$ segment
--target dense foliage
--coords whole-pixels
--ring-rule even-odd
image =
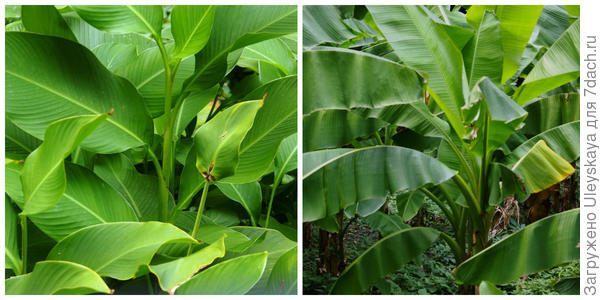
[[[303,228],[318,227],[319,271],[338,277],[326,292],[337,294],[367,293],[373,286],[387,290],[380,281],[416,261],[433,257],[420,255],[434,248],[450,250],[455,264],[449,275],[457,285],[446,285],[456,293],[503,294],[499,287],[525,276],[579,260],[579,215],[575,173],[579,156],[579,6],[449,6],[304,6],[303,14]],[[381,238],[349,263],[345,258],[344,240],[351,223],[360,218],[381,234]],[[437,216],[449,228],[439,228],[423,222],[423,203],[433,202],[438,210]],[[526,220],[528,225],[508,234],[507,227],[514,221]],[[574,279],[560,289],[566,293],[575,291]]]
[[[296,6],[117,6],[6,6],[6,138],[5,261],[7,294],[169,293],[174,294],[296,294],[296,167],[297,145]]]

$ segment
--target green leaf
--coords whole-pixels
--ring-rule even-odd
[[[48,254],[48,260],[66,260],[87,266],[102,276],[106,276],[121,280],[133,278],[140,267],[148,265],[155,253],[163,244],[180,242],[191,243],[196,242],[193,238],[173,225],[168,223],[152,222],[139,223],[133,222],[115,222],[90,226],[76,232],[64,238]]]
[[[331,290],[330,294],[359,294],[367,289],[388,274],[395,271],[425,251],[439,236],[439,232],[430,228],[421,228],[417,227],[403,230],[397,232],[389,235],[380,240],[366,250],[343,271],[339,278],[334,284]]]
[[[483,281],[487,281],[493,284],[504,284],[515,280],[522,276],[538,272],[561,264],[579,259],[579,208],[552,215],[529,225],[517,232],[496,243],[475,255],[461,264],[453,271],[454,275],[459,283],[471,284],[476,285]]]
[[[21,274],[23,265],[20,256],[18,244],[18,223],[17,214],[12,204],[8,198],[8,196],[5,196],[5,265],[5,269],[12,269],[15,274]]]
[[[65,261],[54,261],[48,260],[36,264],[33,271],[25,275],[10,278],[5,281],[6,291],[6,295],[56,295],[69,295],[99,293],[108,294],[112,292],[99,275],[92,270],[79,264]]]
[[[403,223],[403,219],[397,215],[389,215],[384,213],[380,211],[376,211],[375,213],[369,215],[365,219],[371,228],[375,229],[384,237],[394,233],[400,230],[406,229],[411,227],[408,225]]]
[[[24,164],[21,178],[23,187],[24,203],[22,215],[31,215],[45,211],[53,207],[61,198],[66,188],[66,178],[64,166],[64,159],[93,131],[108,117],[108,114],[100,114],[67,118],[51,123],[46,131],[44,142],[28,156]]]
[[[266,63],[272,65],[282,72],[286,76],[295,73],[296,67],[296,59],[294,55],[287,45],[283,42],[281,38],[276,39],[271,39],[245,47],[236,65],[254,70],[255,72],[260,73],[259,66],[260,63]]]
[[[579,140],[580,130],[580,121],[574,121],[550,129],[537,135],[523,143],[516,148],[506,157],[505,162],[507,164],[515,164],[521,157],[525,156],[538,141],[543,140],[548,146],[550,148],[563,159],[569,162],[572,162],[579,158],[580,148]]]
[[[158,211],[159,195],[157,183],[158,179],[154,176],[138,173],[133,164],[124,154],[115,154],[113,155],[103,155],[96,158],[94,166],[94,172],[123,197],[132,208],[135,214],[140,221],[148,221],[158,219]]]
[[[6,114],[17,126],[37,138],[43,139],[46,128],[52,122],[70,116],[105,113],[114,109],[114,114],[81,144],[84,149],[99,153],[115,153],[149,143],[152,137],[152,124],[141,98],[132,85],[124,79],[111,74],[94,56],[91,52],[79,44],[59,38],[19,32],[7,32],[6,37],[6,85],[10,88],[6,89]],[[46,109],[49,107],[60,107],[60,109]]]
[[[173,140],[175,141],[179,139],[182,133],[188,125],[197,115],[210,101],[214,99],[217,94],[218,88],[219,90],[219,85],[215,85],[209,89],[192,93],[183,100],[180,110],[176,114],[173,129]]]
[[[423,204],[425,199],[425,194],[418,190],[409,193],[405,193],[401,194],[396,197],[396,203],[398,210],[398,214],[401,218],[402,221],[406,222],[413,218],[416,215]]]
[[[450,38],[444,28],[428,17],[424,9],[418,6],[367,6],[378,26],[398,57],[408,66],[426,74],[428,89],[436,103],[444,112],[450,123],[460,137],[465,133],[461,108],[465,102],[465,98],[468,93],[468,87],[462,55]]]
[[[211,264],[216,258],[223,257],[225,254],[225,249],[224,238],[222,238],[214,243],[188,256],[177,259],[173,261],[157,265],[150,265],[149,268],[152,273],[156,274],[160,285],[163,290],[173,293],[172,289],[188,280],[192,276],[200,270]]]
[[[263,101],[259,100],[242,102],[230,107],[219,113],[213,118],[197,130],[194,137],[194,143],[202,148],[196,148],[196,166],[197,170],[206,176],[211,175],[216,182],[233,175],[240,159],[240,146],[243,140],[253,123],[257,112],[263,105]]]
[[[133,61],[137,58],[137,50],[135,44],[107,43],[103,43],[92,49],[92,51],[94,54],[102,63],[108,70],[115,71]]]
[[[188,281],[183,284],[176,290],[176,294],[212,295],[221,294],[245,294],[254,286],[261,276],[265,268],[267,257],[267,252],[243,256],[222,262],[213,266],[193,277]],[[235,274],[235,276],[230,275]]]
[[[161,28],[162,28],[163,10],[160,5],[93,5],[87,6],[79,5],[71,6],[83,20],[101,30],[117,33],[128,33],[132,32],[145,33],[150,33],[156,38],[160,38]]]
[[[553,288],[557,291],[562,295],[579,295],[580,293],[580,278],[578,277],[573,277],[569,278],[564,278],[560,279],[557,283],[554,284]]]
[[[59,240],[76,231],[91,225],[111,222],[126,221],[137,221],[138,219],[129,204],[114,190],[89,170],[73,164],[66,164],[66,174],[67,186],[64,194],[54,207],[46,211],[30,216],[31,221],[45,233],[54,239]],[[12,163],[6,165],[6,191],[19,207],[23,207],[23,197],[19,175],[22,168],[21,164]]]
[[[22,16],[21,16],[24,27],[29,32],[64,38],[77,42],[76,38],[63,18],[56,8],[52,5],[24,5],[21,9]]]
[[[576,20],[556,41],[533,68],[527,76],[513,97],[521,106],[537,96],[578,78],[580,74],[579,61],[579,39],[580,31],[579,27],[580,21]]]
[[[283,140],[278,149],[274,162],[274,173],[275,177],[283,177],[283,175],[297,168],[297,134],[293,134]]]
[[[244,99],[259,99],[265,96],[263,106],[257,113],[252,126],[241,144],[239,152],[239,163],[236,167],[235,175],[229,178],[225,178],[223,182],[236,183],[245,183],[255,181],[268,172],[283,139],[289,136],[297,131],[297,76],[288,76],[270,82],[258,88],[247,95]]]
[[[215,6],[185,5],[176,5],[171,12],[171,29],[176,46],[173,56],[178,58],[182,58],[199,52],[206,44],[211,34],[215,11]]]
[[[528,135],[536,135],[542,132],[560,125],[579,120],[580,118],[580,95],[577,93],[570,93],[568,94],[559,94],[540,99],[536,101],[531,102],[523,107],[528,112],[528,116],[526,120],[525,125],[519,132]]]
[[[310,47],[325,43],[341,44],[357,36],[344,23],[340,15],[334,6],[328,5],[303,5],[303,47]]]
[[[545,5],[538,20],[533,34],[537,33],[534,44],[550,47],[569,26],[570,26],[573,19],[562,5]]]
[[[41,141],[34,137],[29,134],[18,127],[12,122],[8,116],[5,116],[5,157],[8,158],[18,160],[22,160],[41,144]]]
[[[259,183],[255,181],[250,183],[242,184],[234,184],[217,182],[216,184],[219,189],[230,199],[241,204],[248,213],[252,224],[256,226],[261,213],[262,197],[262,191]]]
[[[453,177],[456,173],[437,160],[415,150],[393,146],[378,146],[358,149],[335,149],[304,153],[303,182],[304,189],[303,222],[317,220],[336,213],[340,210],[362,201],[370,200],[385,199],[387,193],[395,193],[401,191],[411,191],[428,184],[439,184]],[[351,189],[341,188],[351,186],[356,188]]]
[[[482,295],[506,295],[506,293],[499,289],[493,284],[487,281],[482,281],[480,285],[479,286],[479,294]]]
[[[543,5],[473,5],[468,10],[466,19],[472,27],[478,28],[482,18],[486,10],[493,10],[500,21],[501,30],[500,34],[502,38],[503,60],[502,76],[501,83],[505,82],[513,76],[518,69],[523,51],[526,47],[532,33],[543,8]]]
[[[144,98],[144,101],[152,117],[156,117],[164,113],[165,83],[166,78],[163,60],[159,47],[153,47],[145,50],[135,59],[123,66],[114,70],[115,74],[125,77],[132,83]],[[174,76],[173,81],[172,94],[176,95],[180,93],[185,79],[193,73],[194,63],[194,57],[189,57],[182,60]],[[174,45],[169,43],[166,47],[167,53],[171,53]]]
[[[481,24],[479,25],[474,38],[470,40],[463,50],[463,56],[465,60],[466,73],[469,81],[469,87],[473,88],[480,79],[485,76],[489,77],[492,82],[497,85],[501,85],[503,54],[500,31],[501,32],[500,22],[492,12],[486,11],[481,19]]]
[[[297,247],[294,247],[279,258],[275,264],[268,280],[267,287],[267,294],[286,295],[297,295]]]
[[[228,253],[232,252],[238,252],[246,250],[249,246],[253,244],[254,242],[244,234],[227,227],[215,224],[206,224],[199,226],[198,231],[196,238],[200,241],[207,243],[212,244],[216,242],[225,235],[225,247]]]
[[[575,170],[571,165],[549,147],[544,140],[539,140],[522,156],[519,159],[515,164],[511,165],[511,169],[522,178],[529,189],[532,193],[536,193],[562,181],[573,173]]]

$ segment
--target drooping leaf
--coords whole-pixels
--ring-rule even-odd
[[[5,198],[5,265],[5,269],[12,269],[15,274],[21,274],[23,265],[20,256],[18,244],[17,242],[18,238],[18,221],[16,212],[10,201],[6,195]]]
[[[579,93],[570,93],[568,94],[559,94],[537,100],[530,103],[523,107],[528,112],[528,116],[525,122],[525,126],[519,132],[528,135],[536,135],[542,132],[560,125],[579,120],[580,118],[580,97]]]
[[[209,174],[216,180],[220,180],[233,175],[240,159],[240,150],[242,141],[252,126],[257,111],[262,107],[263,101],[258,100],[242,102],[226,109],[218,114],[208,122],[198,129],[194,137],[194,143],[202,147],[196,151],[196,167],[198,171],[206,175]]]
[[[171,29],[176,45],[173,55],[175,57],[182,58],[196,53],[201,50],[207,43],[212,31],[215,10],[215,6],[185,5],[176,5],[171,12]]]
[[[364,252],[347,267],[342,273],[331,289],[331,294],[358,294],[367,289],[376,283],[386,275],[398,269],[405,264],[425,251],[439,236],[439,232],[430,228],[422,228],[417,227],[403,230],[397,232],[389,235],[380,240]]]
[[[267,253],[256,253],[228,260],[215,265],[202,272],[183,284],[176,290],[176,294],[210,295],[223,294],[245,294],[254,286],[261,276],[265,268],[267,257]],[[230,275],[235,273],[235,277]]]
[[[18,127],[11,121],[9,117],[5,116],[5,157],[10,159],[21,160],[23,159],[37,148],[42,142],[29,134]]]
[[[473,5],[468,10],[466,18],[470,25],[477,29],[481,23],[481,20],[486,10],[493,10],[500,23],[501,29],[500,34],[502,38],[503,60],[502,76],[501,83],[511,78],[518,69],[522,54],[528,42],[543,8],[543,5]]]
[[[262,191],[258,182],[254,182],[243,184],[218,183],[216,183],[217,187],[230,199],[241,204],[248,213],[252,224],[255,227],[260,217],[262,202]]]
[[[156,222],[137,223],[133,222],[115,222],[90,226],[76,232],[63,239],[48,253],[48,260],[65,260],[85,265],[102,276],[106,276],[122,280],[133,278],[140,267],[148,265],[153,256],[160,246],[166,243],[182,242],[187,243],[195,243],[195,239],[171,224]]]
[[[30,32],[59,37],[71,40],[77,43],[77,40],[61,15],[53,5],[24,5],[21,9],[22,14],[21,19],[26,30]]]
[[[481,24],[479,25],[474,38],[470,40],[463,50],[463,56],[465,60],[466,73],[469,81],[469,87],[473,88],[480,79],[485,76],[489,77],[493,84],[500,85],[502,77],[502,69],[503,53],[500,34],[501,30],[500,23],[498,19],[492,12],[486,11],[481,19]]]
[[[580,21],[576,20],[556,41],[533,68],[517,91],[514,96],[516,102],[522,105],[537,96],[571,81],[576,80],[579,76],[579,27]]]
[[[157,265],[150,265],[149,267],[150,271],[158,276],[159,283],[162,289],[168,292],[178,285],[183,283],[200,270],[213,262],[216,258],[223,257],[225,253],[225,247],[224,240],[222,237],[220,240],[188,256],[169,262]]]
[[[275,177],[283,177],[283,175],[297,168],[297,134],[293,134],[283,140],[279,147],[274,162],[274,173]]]
[[[454,176],[456,172],[448,168],[440,162],[429,156],[414,150],[395,146],[378,146],[358,149],[335,149],[304,153],[303,177],[304,181],[303,218],[304,222],[317,220],[336,213],[340,210],[361,201],[381,199],[385,199],[387,193],[394,193],[400,191],[410,191],[431,183],[438,184],[447,180]],[[340,188],[338,187],[355,187],[354,189]]]
[[[401,194],[396,197],[396,203],[398,210],[398,214],[404,222],[408,221],[416,215],[423,204],[425,199],[425,194],[418,190],[415,191]]]
[[[341,44],[357,36],[344,24],[341,16],[334,6],[328,5],[305,5],[303,8],[303,47],[310,47],[325,43]]]
[[[369,215],[365,219],[370,226],[375,229],[380,233],[382,237],[385,237],[396,232],[400,230],[406,229],[411,227],[408,225],[403,223],[403,218],[397,215],[389,215],[384,213],[380,211],[376,211],[375,213]]]
[[[267,294],[288,295],[296,295],[297,291],[297,247],[294,247],[279,258],[275,264],[269,278],[267,285]]]
[[[521,177],[532,193],[541,191],[555,184],[560,182],[573,173],[575,170],[571,165],[549,147],[544,140],[539,140],[525,153],[521,156],[517,162],[511,165],[511,169]]]
[[[292,52],[280,37],[277,39],[272,39],[248,46],[244,48],[241,56],[237,63],[237,65],[251,69],[260,74],[259,65],[261,63],[266,63],[272,65],[282,72],[286,76],[295,73],[296,67],[296,60]]]
[[[37,262],[32,272],[25,275],[10,278],[5,281],[6,290],[6,294],[11,295],[21,295],[25,294],[32,295],[69,295],[99,293],[109,294],[111,291],[99,275],[92,270],[82,265],[65,261],[50,261]]]
[[[548,146],[552,150],[566,161],[571,162],[575,161],[579,157],[580,149],[579,139],[580,131],[580,121],[573,121],[547,130],[537,135],[523,143],[513,150],[505,159],[505,163],[510,164],[516,163],[521,157],[525,156],[538,141],[543,140]]]
[[[472,284],[478,284],[483,281],[487,281],[493,284],[504,284],[517,279],[522,276],[538,272],[561,264],[579,259],[579,208],[552,215],[529,225],[515,233],[485,249],[464,262],[453,271],[454,275],[459,283]]]
[[[427,87],[436,103],[444,112],[450,123],[459,136],[464,135],[463,120],[461,108],[465,102],[465,98],[468,93],[468,87],[462,55],[450,38],[444,28],[428,17],[423,7],[415,6],[367,6],[373,18],[398,57],[408,66],[425,73],[427,80]]]
[[[533,43],[539,45],[550,47],[571,24],[572,18],[562,5],[545,5],[540,15],[533,33],[536,37]]]
[[[82,167],[71,164],[65,164],[67,187],[62,197],[54,207],[44,212],[29,216],[30,220],[45,233],[55,240],[59,240],[76,231],[91,225],[111,222],[128,221],[135,221],[139,220],[130,205],[114,190],[90,171]],[[19,207],[23,207],[23,197],[19,175],[22,168],[21,164],[10,163],[6,167],[6,191]]]
[[[6,114],[17,126],[37,138],[43,139],[44,133],[49,124],[59,119],[71,116],[105,113],[114,109],[114,114],[82,143],[82,148],[99,153],[115,153],[149,143],[152,137],[152,124],[141,98],[132,85],[124,79],[111,74],[94,56],[90,51],[78,44],[59,38],[19,32],[7,32],[6,37]]]
[[[80,5],[71,6],[83,20],[101,30],[117,33],[128,33],[132,32],[145,33],[149,33],[159,39],[162,26],[163,12],[162,7],[158,5],[92,5],[88,6]]]
[[[26,215],[30,215],[42,212],[52,208],[61,198],[66,188],[66,179],[64,163],[64,159],[88,136],[108,117],[108,114],[100,114],[67,118],[51,123],[46,131],[44,142],[28,156],[24,164],[21,179],[23,187],[24,202],[22,214]]]
[[[219,86],[215,85],[209,89],[197,92],[192,93],[187,97],[183,101],[180,109],[176,114],[174,123],[173,128],[173,139],[174,141],[179,139],[181,134],[192,120],[210,101],[214,99],[217,93]]]
[[[573,277],[569,278],[564,278],[560,279],[557,283],[554,284],[553,288],[557,291],[562,295],[579,295],[580,293],[580,278],[578,277]]]
[[[482,281],[480,285],[479,286],[479,294],[482,295],[506,295],[506,293],[499,289],[493,284],[487,281]]]

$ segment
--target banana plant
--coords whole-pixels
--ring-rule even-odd
[[[496,243],[491,235],[495,211],[507,199],[526,200],[530,194],[541,192],[574,174],[572,163],[579,159],[579,11],[558,6],[476,6],[466,8],[458,6],[309,6],[304,8],[303,95],[303,221],[343,234],[346,230],[336,218],[341,212],[348,218],[363,217],[384,236],[346,267],[330,289],[332,294],[360,294],[419,255],[439,238],[449,246],[457,264],[452,273],[461,293],[474,293],[479,286],[489,292],[524,275],[541,271],[579,258],[579,209],[554,214],[534,223]],[[411,227],[403,223],[415,216],[425,197],[438,206],[453,230],[448,233],[425,227]],[[380,210],[392,196],[397,196],[398,215],[388,216]],[[558,13],[566,21],[552,27],[545,24]]]
[[[296,159],[297,70],[296,6],[137,6],[133,5],[69,6],[7,6],[6,33],[6,129],[5,166],[6,182],[5,217],[6,294],[88,294],[92,293],[197,294],[296,294]]]

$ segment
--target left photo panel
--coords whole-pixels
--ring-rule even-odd
[[[133,5],[71,6],[59,5],[23,6],[7,5],[5,15],[5,294],[297,294],[297,46],[297,6],[237,6]]]

